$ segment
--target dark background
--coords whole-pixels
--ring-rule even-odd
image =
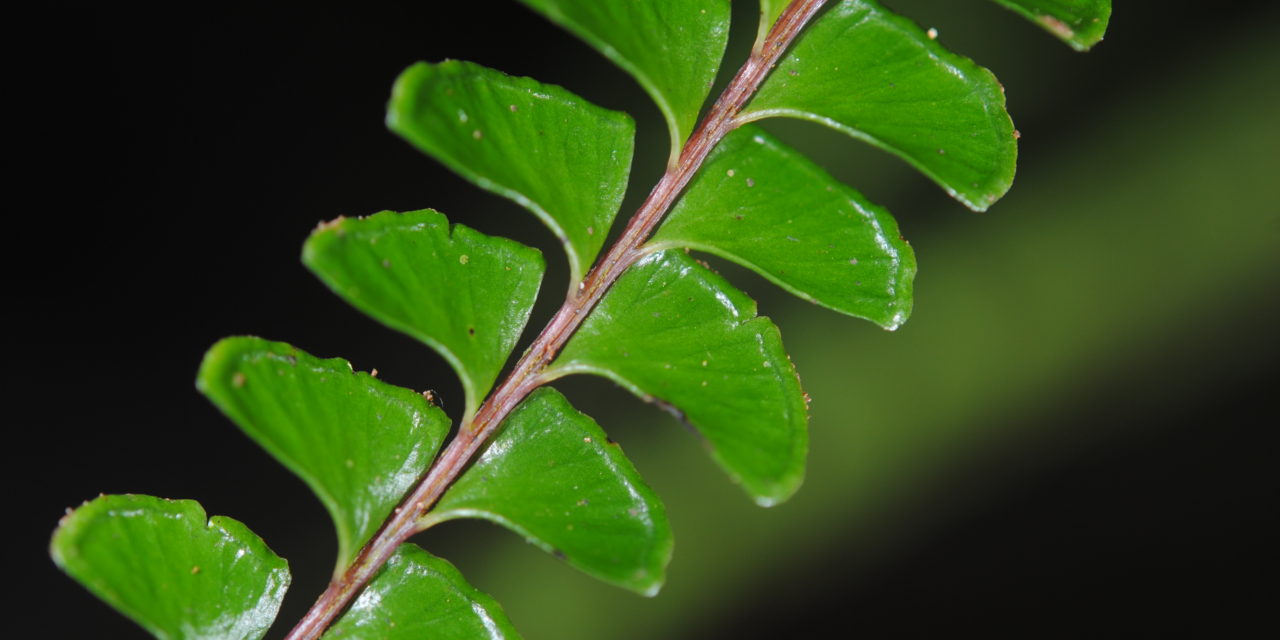
[[[887,4],[941,31],[942,42],[992,68],[1004,82],[1022,139],[1019,180],[1007,200],[980,217],[968,213],[897,162],[812,126],[777,127],[840,177],[895,211],[922,264],[914,319],[897,335],[799,303],[727,268],[779,323],[815,403],[811,478],[794,503],[763,512],[750,506],[666,417],[598,381],[570,381],[565,392],[625,444],[671,510],[677,545],[667,591],[649,601],[591,582],[492,526],[464,524],[429,534],[422,544],[448,557],[505,604],[516,625],[532,638],[785,637],[828,623],[841,635],[923,638],[960,630],[1021,637],[1221,635],[1259,625],[1274,629],[1274,567],[1264,544],[1275,540],[1276,321],[1280,212],[1273,183],[1280,158],[1275,117],[1278,62],[1272,3],[1233,3],[1227,12],[1188,2],[1119,2],[1106,42],[1080,55],[990,3],[915,0]],[[555,307],[566,272],[547,231],[519,208],[464,183],[384,130],[381,113],[393,78],[413,61],[459,57],[566,87],[594,102],[635,115],[640,136],[628,212],[658,176],[667,140],[656,110],[633,82],[594,52],[515,4],[367,3],[341,8],[214,5],[162,10],[108,8],[46,16],[35,23],[42,43],[17,63],[23,116],[12,120],[23,166],[15,185],[26,203],[10,207],[9,283],[17,292],[10,378],[11,486],[27,505],[9,515],[22,532],[15,546],[35,634],[56,637],[141,637],[141,633],[55,569],[43,549],[63,509],[106,491],[188,498],[246,523],[292,564],[295,580],[281,617],[291,625],[321,589],[336,545],[326,514],[301,484],[244,437],[193,389],[203,350],[225,335],[250,334],[288,341],[321,356],[341,356],[395,384],[438,391],[449,410],[461,407],[461,390],[439,357],[346,307],[299,265],[300,244],[318,220],[432,206],[464,224],[542,247],[551,265],[534,323]],[[753,3],[738,2],[733,50],[741,52],[753,32]],[[1071,272],[1052,260],[1062,254],[1098,268]],[[1240,241],[1209,242],[1204,230]]]

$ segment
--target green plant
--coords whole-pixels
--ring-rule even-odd
[[[526,1],[593,44],[637,77],[662,108],[673,142],[668,171],[618,239],[599,257],[629,176],[632,126],[628,117],[590,105],[563,90],[461,62],[414,65],[398,80],[387,119],[393,131],[479,185],[526,204],[562,239],[571,269],[567,301],[508,375],[494,388],[540,288],[543,258],[526,246],[450,225],[439,212],[383,213],[322,224],[305,244],[304,262],[337,293],[372,316],[436,348],[458,370],[466,396],[456,435],[437,457],[451,422],[429,399],[280,343],[232,337],[212,347],[197,378],[201,390],[250,435],[312,486],[334,518],[340,544],[334,582],[294,634],[381,637],[437,633],[513,635],[499,608],[448,565],[404,540],[426,527],[461,516],[492,519],[602,580],[648,594],[660,587],[672,544],[661,504],[596,424],[544,384],[574,372],[599,374],[681,415],[707,439],[717,463],[761,505],[786,500],[800,484],[805,450],[805,400],[776,330],[747,297],[681,251],[693,248],[742,264],[801,297],[893,329],[909,315],[914,258],[888,215],[749,122],[776,115],[816,120],[899,154],[972,209],[984,209],[1004,193],[1012,179],[1015,143],[1000,87],[986,70],[945,51],[929,33],[867,1],[841,1],[792,42],[824,2],[762,2],[762,26],[753,55],[694,131],[727,38],[727,3]],[[238,522],[206,517],[197,504],[136,496],[108,496],[92,501],[65,519],[53,542],[54,559],[71,574],[157,635],[258,637],[271,624],[289,578],[283,562]],[[1105,2],[1004,2],[1031,12],[1075,6],[1105,21]],[[1058,13],[1050,23],[1061,36],[1070,20]]]

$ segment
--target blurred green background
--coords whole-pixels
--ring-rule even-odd
[[[560,387],[618,439],[667,504],[677,542],[667,588],[647,600],[594,582],[494,526],[449,523],[419,540],[499,599],[527,638],[789,638],[831,624],[839,636],[928,637],[959,630],[1023,637],[1220,635],[1262,624],[1274,629],[1274,593],[1251,584],[1275,567],[1263,552],[1275,539],[1276,320],[1280,320],[1280,94],[1280,46],[1270,31],[1280,13],[1270,2],[1238,3],[1215,14],[1192,2],[1118,2],[1106,41],[1079,55],[1013,14],[981,0],[885,0],[1000,77],[1021,138],[1019,174],[1009,195],[986,214],[971,214],[902,163],[826,130],[794,122],[770,127],[895,214],[920,261],[914,317],[895,334],[794,300],[754,276],[720,265],[778,323],[813,403],[809,479],[792,502],[758,510],[713,467],[692,436],[665,414],[598,380],[568,380]],[[545,319],[561,296],[564,261],[533,216],[463,183],[381,129],[381,107],[395,73],[417,59],[463,58],[565,86],[592,101],[635,114],[641,136],[630,202],[635,205],[660,172],[666,138],[656,111],[628,78],[586,48],[514,3],[453,8],[369,3],[345,8],[197,6],[160,13],[114,8],[78,16],[41,58],[35,95],[45,96],[29,164],[58,182],[41,193],[65,224],[34,218],[18,222],[19,236],[55,257],[15,283],[23,305],[17,402],[42,409],[32,427],[37,464],[54,472],[35,481],[25,545],[42,619],[65,625],[59,637],[136,637],[141,635],[58,572],[41,552],[62,508],[106,491],[201,499],[209,511],[241,519],[291,562],[296,577],[282,616],[292,623],[322,588],[336,542],[320,504],[195,394],[190,383],[203,350],[224,334],[253,333],[379,370],[386,381],[439,392],[448,411],[461,409],[461,391],[438,357],[343,306],[296,262],[301,241],[319,219],[431,206],[477,229],[537,243],[553,262],[537,312]],[[737,56],[753,35],[754,2],[735,2]]]

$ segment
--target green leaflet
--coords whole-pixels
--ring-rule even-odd
[[[291,579],[286,562],[271,551],[262,540],[237,520],[221,516],[209,518],[198,503],[188,500],[168,500],[142,495],[104,495],[82,505],[61,520],[51,542],[50,552],[57,565],[103,600],[160,639],[221,640],[261,638],[274,620]]]
[[[484,518],[511,529],[542,549],[553,553],[587,573],[605,581],[648,595],[655,595],[663,582],[672,549],[672,536],[662,504],[621,451],[591,418],[575,410],[558,391],[545,387],[537,390],[508,417],[501,432],[466,473],[447,491],[427,520],[431,523],[462,517]]]
[[[1013,179],[1017,148],[1011,120],[1005,110],[1003,91],[993,74],[968,59],[948,52],[912,22],[885,10],[870,0],[844,0],[816,19],[797,40],[740,116],[743,122],[781,115],[822,123],[898,155],[942,186],[951,195],[974,210],[983,211],[1007,191]]]
[[[755,303],[725,281],[680,251],[663,251],[643,258],[622,275],[572,338],[546,375],[559,376],[575,373],[594,373],[614,380],[643,399],[659,402],[676,411],[702,434],[718,464],[762,506],[773,505],[791,496],[801,483],[807,446],[807,407],[795,371],[783,349],[778,329],[766,318],[756,316]]]
[[[748,126],[730,133],[711,155],[649,244],[656,249],[680,247],[706,251],[746,266],[800,297],[847,314],[870,320],[888,329],[897,329],[909,316],[912,304],[912,281],[916,268],[913,251],[901,236],[891,215],[840,183],[803,156],[756,127]]]
[[[351,606],[323,637],[332,640],[418,640],[425,638],[444,640],[491,640],[516,639],[520,637],[497,602],[469,584],[452,564],[430,554],[413,544],[407,543],[401,546]]]
[[[1086,51],[1103,39],[1111,13],[1111,0],[993,0],[997,3],[1031,20],[1079,51]]]
[[[461,378],[466,395],[465,424],[494,382],[525,325],[539,289],[545,266],[539,251],[509,240],[485,235],[459,224],[452,227],[439,212],[425,210],[400,214],[385,211],[364,219],[341,219],[318,228],[304,245],[303,262],[336,293],[369,315],[426,343],[448,360]]]
[[[537,214],[564,244],[574,285],[583,276],[600,250],[625,192],[632,156],[634,125],[629,115],[596,107],[562,88],[504,74],[469,62],[447,61],[437,64],[418,63],[405,70],[397,80],[388,106],[387,123],[390,129],[478,186],[513,200]]]
[[[671,137],[671,159],[677,158],[684,142],[692,132],[703,104],[713,83],[727,44],[730,19],[730,4],[727,0],[520,0],[576,35],[632,75],[653,99],[666,119]]]
[[[415,392],[381,382],[364,372],[353,372],[350,364],[340,358],[321,360],[289,345],[250,337],[233,337],[218,342],[207,353],[197,376],[197,388],[252,438],[308,484],[329,511],[337,530],[339,546],[336,571],[341,571],[377,529],[428,466],[450,426],[447,416]]]

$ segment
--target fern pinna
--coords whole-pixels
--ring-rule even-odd
[[[729,34],[729,0],[522,0],[525,4],[580,37],[632,75],[657,103],[671,134],[671,153],[665,174],[611,245],[605,246],[630,176],[634,127],[630,116],[591,105],[564,89],[458,60],[410,66],[395,83],[386,118],[390,130],[478,186],[511,199],[538,215],[562,243],[570,269],[565,303],[505,376],[501,377],[543,282],[544,258],[536,249],[454,224],[438,211],[387,212],[321,223],[304,245],[303,262],[337,294],[374,318],[427,344],[451,364],[463,383],[464,405],[448,445],[452,421],[428,396],[380,381],[339,359],[320,359],[284,343],[243,336],[224,339],[208,350],[196,386],[229,418],[310,486],[329,511],[337,531],[338,551],[331,585],[289,635],[293,638],[518,637],[497,603],[468,584],[454,567],[406,540],[427,528],[456,517],[489,519],[600,580],[650,596],[662,586],[673,539],[661,502],[603,430],[548,384],[575,372],[599,375],[675,412],[702,436],[713,459],[757,504],[769,506],[788,499],[801,484],[807,445],[807,399],[776,327],[748,297],[688,253],[701,251],[744,266],[803,299],[895,330],[911,313],[915,258],[890,215],[752,122],[773,117],[811,119],[902,157],[970,209],[985,210],[1010,188],[1017,138],[999,84],[988,71],[942,47],[932,34],[870,0],[762,0],[759,34],[750,56],[711,107],[703,113]],[[57,565],[157,637],[258,638],[272,625],[290,578],[287,565],[239,521],[206,515],[197,502],[115,494],[90,501],[63,518],[50,548]],[[1110,12],[1107,0],[995,0],[1035,20],[1078,50],[1099,41]]]

